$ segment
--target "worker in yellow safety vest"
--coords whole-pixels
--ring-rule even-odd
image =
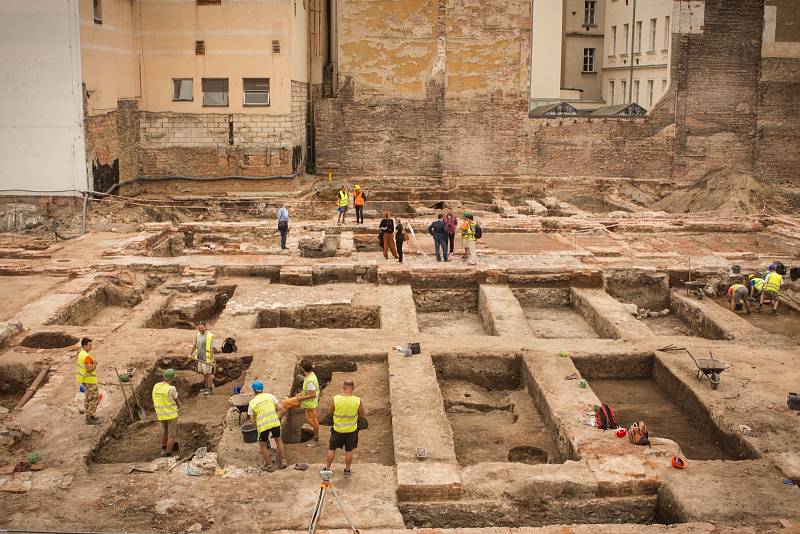
[[[353,394],[354,388],[354,381],[346,379],[343,383],[343,394],[334,396],[330,404],[329,410],[333,415],[333,426],[331,433],[328,453],[326,459],[326,471],[330,471],[337,449],[345,448],[345,463],[344,476],[348,479],[351,475],[351,466],[353,458],[353,450],[357,448],[358,442],[358,423],[359,417],[364,417],[366,412],[363,401]]]
[[[178,396],[178,392],[174,384],[176,375],[176,371],[170,368],[163,371],[163,381],[156,383],[153,388],[152,393],[152,399],[157,418],[162,428],[161,449],[161,455],[167,457],[171,456],[177,439],[178,423],[178,419],[180,407]]]
[[[190,358],[197,360],[197,371],[204,375],[204,383],[205,387],[203,391],[204,396],[210,394],[214,387],[213,378],[215,363],[214,353],[219,352],[213,345],[214,334],[207,331],[206,326],[204,321],[199,321],[196,326],[198,333],[192,347]]]
[[[264,464],[261,469],[270,472],[280,469],[285,469],[288,465],[286,461],[284,447],[281,437],[281,419],[285,413],[283,405],[274,395],[264,392],[264,384],[259,380],[254,380],[251,385],[252,391],[257,394],[250,400],[247,412],[256,428],[258,433],[258,440],[260,451],[264,460]],[[275,442],[278,455],[278,463],[272,464],[270,460],[269,449],[269,438],[270,434]]]
[[[751,298],[755,299],[757,295],[759,296],[763,291],[765,282],[763,278],[754,275],[750,275],[748,282],[750,289],[750,294]]]
[[[97,381],[97,360],[91,353],[93,346],[92,339],[84,337],[81,341],[81,348],[78,353],[76,369],[76,380],[82,387],[84,391],[84,411],[87,425],[100,425],[100,419],[95,416],[99,400],[99,391]]]
[[[465,248],[464,259],[467,259],[469,263],[474,263],[476,259],[477,238],[476,233],[476,225],[473,214],[466,210],[463,214],[464,219],[461,228],[462,241],[463,241]]]
[[[744,284],[737,283],[730,286],[727,292],[727,295],[729,300],[731,311],[736,312],[736,306],[740,301],[746,310],[746,313],[751,313],[750,305],[748,300],[749,296],[749,290]]]
[[[774,264],[770,264],[768,268],[768,273],[764,279],[764,285],[760,300],[760,304],[763,306],[765,299],[771,301],[773,309],[772,315],[778,315],[777,311],[779,302],[780,290],[782,282],[782,276],[776,272],[776,267]]]
[[[349,196],[345,185],[342,185],[338,192],[337,199],[337,209],[338,215],[337,220],[337,224],[341,224],[345,222],[345,218],[346,214],[349,204]]]

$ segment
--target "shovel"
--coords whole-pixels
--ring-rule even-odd
[[[128,402],[127,395],[125,392],[125,383],[123,382],[117,369],[114,367],[113,369],[118,379],[121,390],[123,395],[124,401],[130,417],[131,423],[132,425],[135,421],[134,417],[133,412]]]

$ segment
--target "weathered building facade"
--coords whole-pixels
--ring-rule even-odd
[[[726,168],[797,180],[798,169],[763,157],[789,148],[797,139],[790,125],[798,111],[787,101],[800,95],[797,74],[796,42],[780,47],[780,58],[762,57],[765,10],[763,0],[722,1],[676,1],[672,3],[671,68],[667,92],[645,118],[625,119],[580,117],[561,120],[528,117],[528,82],[531,78],[531,14],[536,12],[529,0],[468,2],[440,0],[377,0],[370,2],[341,2],[337,31],[329,40],[338,53],[336,98],[318,98],[315,103],[316,153],[317,169],[335,163],[343,174],[453,177],[457,176],[613,176],[690,181],[712,170]],[[782,2],[775,2],[778,20]]]

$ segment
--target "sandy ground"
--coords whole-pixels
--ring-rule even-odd
[[[139,232],[101,232],[62,244],[48,258],[5,258],[2,268],[21,276],[0,276],[0,320],[21,320],[26,330],[6,337],[0,353],[0,393],[6,406],[21,395],[36,369],[50,367],[49,379],[21,412],[0,416],[0,459],[12,465],[34,450],[41,455],[43,471],[0,475],[0,528],[180,532],[196,523],[211,532],[305,530],[319,487],[318,477],[330,430],[322,412],[322,447],[310,449],[300,442],[286,445],[289,462],[311,464],[307,471],[260,472],[257,446],[244,443],[228,402],[234,386],[259,378],[280,398],[292,394],[297,362],[303,357],[358,364],[356,371],[334,372],[322,395],[323,408],[345,378],[353,378],[368,410],[370,428],[360,433],[353,480],[343,479],[339,451],[333,480],[356,524],[363,529],[404,529],[412,506],[427,507],[454,528],[469,525],[491,527],[496,513],[504,525],[535,526],[557,522],[653,521],[672,502],[676,521],[714,522],[718,530],[770,531],[798,518],[798,488],[782,481],[800,477],[797,416],[786,406],[786,396],[800,381],[796,358],[796,315],[745,318],[763,330],[736,340],[710,340],[694,335],[694,326],[674,317],[643,322],[651,329],[635,337],[620,326],[618,339],[599,339],[595,327],[620,318],[606,309],[521,306],[517,301],[489,302],[467,312],[417,312],[412,292],[421,288],[478,288],[479,283],[515,287],[602,287],[602,270],[668,272],[678,285],[690,255],[694,274],[718,282],[732,262],[756,269],[766,260],[752,256],[761,233],[602,232],[593,235],[522,230],[541,224],[536,218],[485,216],[488,223],[516,229],[485,234],[477,267],[459,261],[438,265],[430,255],[410,255],[402,266],[371,250],[315,260],[290,254],[189,254],[151,258],[130,245]],[[181,451],[203,446],[219,454],[219,471],[192,477],[181,471],[128,474],[131,467],[159,456],[158,427],[153,422],[131,425],[111,368],[138,368],[134,381],[142,394],[150,387],[143,378],[185,357],[195,333],[177,328],[140,328],[174,294],[186,299],[228,284],[237,289],[210,325],[219,339],[236,337],[240,357],[252,357],[236,380],[221,376],[214,395],[195,396],[200,376],[182,366]],[[104,399],[98,411],[102,426],[87,428],[75,402],[74,364],[77,346],[29,349],[20,345],[26,337],[44,331],[94,338]],[[339,303],[380,307],[381,328],[256,328],[258,314],[276,308]],[[136,307],[102,306],[81,326],[59,325],[53,320],[99,285],[114,283],[96,274],[154,276]],[[580,388],[573,362],[561,355],[596,355],[623,369],[643,353],[658,362],[677,382],[668,390],[655,379],[631,380],[608,375]],[[491,378],[496,363],[516,357],[526,389],[482,388],[437,379],[432,357],[442,354],[472,362],[475,372]],[[665,439],[659,448],[636,447],[582,423],[599,399],[614,405],[622,421],[646,420],[652,435]],[[695,366],[685,353],[657,352],[668,344],[689,348],[698,356],[709,350],[729,364],[718,391],[695,379]],[[342,528],[347,525],[329,500],[322,527]],[[770,233],[770,248],[790,251],[800,240]],[[478,406],[453,408],[451,401],[467,392],[481,399]],[[535,447],[547,454],[532,460],[508,454],[519,447]],[[668,464],[672,454],[685,454],[691,467],[677,474]],[[737,449],[737,462],[713,441],[721,432]],[[405,358],[393,348],[415,340],[423,353]],[[681,403],[689,401],[708,418],[702,425],[688,415]],[[743,504],[727,491],[758,487]],[[486,324],[503,324],[503,335],[488,336]],[[459,507],[473,507],[469,521],[459,522]],[[726,311],[717,320],[735,326],[737,316]],[[617,532],[612,526],[596,526],[592,532]],[[706,482],[715,492],[700,492]]]

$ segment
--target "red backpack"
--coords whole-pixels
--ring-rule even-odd
[[[595,426],[600,429],[604,430],[617,428],[618,426],[613,409],[608,404],[602,403],[595,414]]]

